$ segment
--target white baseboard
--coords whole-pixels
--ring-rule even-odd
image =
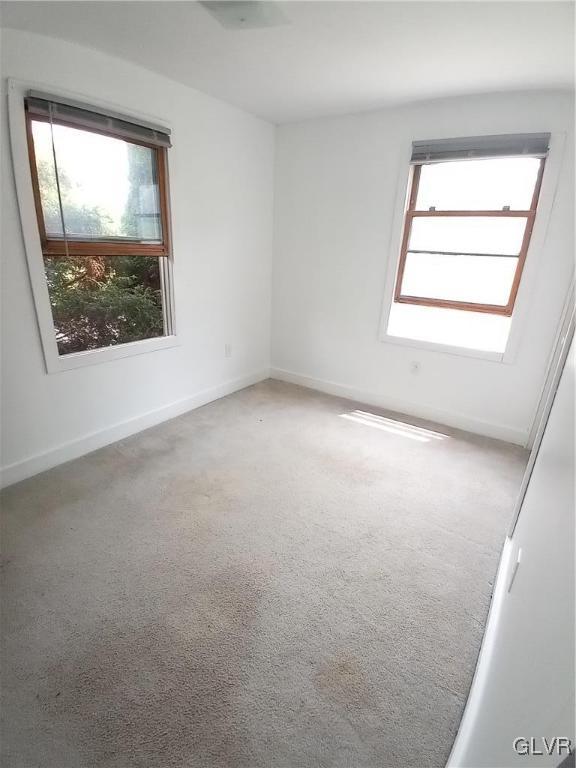
[[[270,377],[276,379],[296,384],[343,398],[363,403],[410,416],[427,420],[466,431],[520,445],[525,446],[528,437],[528,433],[510,426],[488,422],[453,411],[447,411],[408,401],[403,401],[335,382],[315,378],[283,369],[273,367],[270,371]]]
[[[6,466],[0,469],[0,487],[5,487],[66,462],[74,459],[206,404],[266,379],[269,378],[269,369],[264,369],[256,373],[228,381],[167,405],[97,431],[75,440],[64,443],[49,450]]]

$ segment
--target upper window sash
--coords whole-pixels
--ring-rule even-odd
[[[97,127],[95,120],[80,121],[80,119],[70,120],[44,113],[38,107],[38,101],[28,96],[25,100],[25,109],[28,147],[33,190],[42,249],[45,256],[89,256],[142,255],[162,257],[170,256],[170,248],[168,209],[167,168],[166,146],[170,146],[168,133],[164,134],[167,138],[164,142],[157,141],[153,138],[159,135],[157,130],[152,138],[151,129],[146,128],[148,140],[130,135],[125,131],[109,129],[114,119],[108,116],[103,116],[109,123],[104,127]],[[68,127],[80,131],[108,136],[132,144],[148,148],[152,154],[155,178],[158,189],[158,210],[160,221],[161,237],[150,242],[143,238],[116,236],[96,236],[88,237],[80,235],[47,233],[39,181],[37,160],[33,132],[33,122]],[[83,112],[88,111],[77,109],[76,116]],[[89,116],[96,116],[97,112],[91,111]],[[121,121],[117,119],[117,125],[121,127]],[[55,164],[56,171],[58,161],[56,156]]]

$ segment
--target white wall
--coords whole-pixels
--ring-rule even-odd
[[[570,738],[574,744],[575,671],[574,654],[575,601],[574,586],[574,410],[575,359],[572,344],[513,535],[505,546],[481,653],[466,709],[449,763],[450,768],[481,768],[523,766],[559,766],[563,759],[557,755],[547,755],[541,737],[547,737],[549,745],[553,736]],[[528,757],[518,755],[513,749],[513,740],[520,736],[537,738],[536,746],[544,755]],[[507,591],[520,550],[522,556],[511,588]]]
[[[172,124],[174,141],[170,162],[176,279],[176,317],[181,346],[49,376],[45,372],[20,227],[9,153],[5,95],[1,101],[2,213],[2,462],[5,482],[11,482],[266,376],[270,361],[271,269],[273,202],[276,197],[275,262],[273,280],[273,364],[278,375],[410,413],[522,442],[529,430],[572,265],[572,132],[570,95],[560,93],[503,95],[432,102],[399,109],[284,126],[277,129],[276,183],[274,187],[274,127],[214,99],[144,69],[80,46],[6,29],[2,34],[2,76],[37,81],[49,90],[61,88],[152,115]],[[528,288],[531,309],[516,361],[510,365],[380,342],[378,331],[397,183],[411,139],[447,135],[545,130],[570,132],[542,261],[532,268]],[[419,376],[409,373],[412,360],[421,362]],[[232,358],[224,358],[224,343],[232,344]]]
[[[282,126],[277,131],[275,257],[273,272],[273,313],[272,356],[273,374],[339,394],[521,443],[527,439],[573,266],[573,98],[566,92],[537,92],[457,98],[358,115]],[[537,131],[567,132],[562,167],[542,256],[530,253],[521,290],[528,307],[528,317],[520,336],[518,354],[512,364],[472,358],[379,341],[378,334],[399,174],[405,174],[412,139]],[[415,375],[410,372],[411,361],[420,361],[420,373]]]
[[[88,49],[28,33],[4,30],[2,34],[2,377],[2,461],[8,483],[166,417],[266,376],[269,367],[274,133],[273,126],[214,99],[151,72]],[[45,372],[18,215],[8,142],[6,111],[6,76],[43,83],[49,92],[62,88],[154,116],[173,125],[173,147],[169,154],[176,293],[176,320],[181,346],[49,376]],[[232,344],[232,358],[224,359],[224,343]]]

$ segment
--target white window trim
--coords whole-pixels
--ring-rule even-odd
[[[47,373],[51,374],[177,346],[179,345],[175,326],[174,271],[173,254],[163,258],[163,278],[167,283],[164,295],[164,318],[167,335],[124,344],[60,356],[57,347],[35,206],[27,143],[24,102],[25,96],[30,89],[45,90],[59,96],[89,103],[103,109],[119,111],[133,117],[135,121],[142,120],[159,122],[156,117],[126,110],[118,105],[105,102],[87,95],[63,90],[44,83],[24,81],[8,78],[8,114],[13,167],[24,243],[32,291]],[[169,188],[168,183],[168,217],[170,221]],[[163,127],[172,128],[163,121]]]
[[[401,155],[401,164],[399,169],[396,196],[388,254],[388,262],[378,339],[383,342],[460,356],[477,358],[511,365],[516,361],[535,283],[534,277],[544,257],[546,237],[561,170],[566,138],[565,132],[552,132],[541,187],[536,217],[511,321],[510,332],[504,352],[486,351],[396,336],[388,334],[387,330],[393,298],[400,253],[408,191],[411,155],[413,138],[406,142],[405,150]]]

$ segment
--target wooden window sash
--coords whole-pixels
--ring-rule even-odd
[[[530,207],[528,210],[415,210],[422,165],[413,165],[410,183],[410,191],[404,223],[404,227],[394,295],[394,301],[398,303],[447,308],[508,316],[512,314],[519,287],[534,224],[544,169],[545,160],[541,159]],[[519,254],[505,256],[519,259],[513,279],[507,304],[499,305],[406,295],[401,291],[407,257],[412,221],[419,217],[482,217],[525,218],[526,222]],[[499,257],[499,254],[485,254]]]
[[[167,153],[166,147],[160,147],[143,141],[118,139],[147,147],[155,152],[158,192],[162,230],[162,243],[149,243],[120,238],[84,239],[77,237],[70,239],[48,237],[45,227],[32,128],[33,121],[50,123],[48,119],[38,116],[32,117],[26,110],[26,130],[33,192],[43,257],[64,257],[131,256],[168,257],[170,253],[170,234],[168,210]],[[53,120],[54,124],[63,125],[88,132],[119,138],[118,136],[110,132],[90,127],[83,128],[77,124],[73,124],[62,120]]]

